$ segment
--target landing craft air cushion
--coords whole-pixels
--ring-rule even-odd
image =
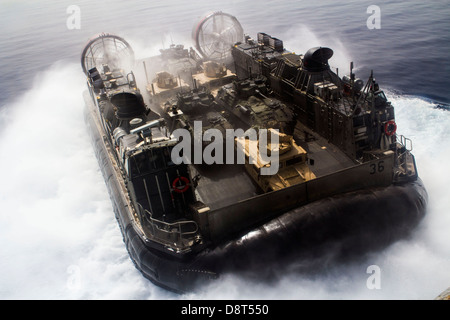
[[[85,118],[121,231],[131,259],[144,276],[159,286],[178,292],[186,292],[230,272],[261,277],[275,273],[282,274],[290,263],[331,250],[337,255],[383,247],[404,236],[419,223],[426,211],[427,193],[418,175],[410,140],[398,134],[393,107],[371,74],[366,83],[355,77],[351,65],[350,74],[340,77],[328,66],[334,52],[330,48],[316,47],[301,55],[285,50],[282,40],[260,32],[255,40],[244,34],[238,19],[226,13],[215,12],[203,17],[193,30],[195,48],[185,49],[183,45],[172,45],[156,56],[136,61],[131,46],[120,36],[101,34],[91,39],[83,50],[81,61],[87,82]],[[233,138],[231,147],[213,139],[192,146],[193,153],[208,150],[214,155],[212,144],[223,144],[225,153],[242,151],[245,155],[245,163],[213,164],[174,161],[173,150],[181,141],[173,132],[182,129],[195,140],[195,122],[201,121],[202,132],[219,132],[224,138],[228,129],[243,133]],[[259,152],[278,153],[277,171],[263,176],[260,171],[272,164],[260,161],[259,154],[250,152],[252,147]],[[276,134],[276,139],[261,142],[263,130]]]

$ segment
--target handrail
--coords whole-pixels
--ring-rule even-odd
[[[411,151],[413,150],[412,141],[412,140],[408,138],[403,135],[396,135],[396,139],[398,143],[399,143],[403,146],[404,146],[406,150]],[[410,148],[409,149],[407,145],[409,141]]]
[[[412,151],[413,147],[412,146],[412,140],[409,139],[402,135],[396,135],[396,142],[400,144],[404,150],[403,152],[397,152],[397,166],[401,171],[406,172],[407,170],[407,161],[406,154]],[[409,149],[408,147],[409,144]]]
[[[151,217],[149,219],[153,222],[157,224],[161,224],[165,226],[166,228],[160,230],[164,232],[171,233],[176,233],[172,231],[174,229],[168,230],[168,228],[174,227],[176,226],[179,231],[178,233],[181,235],[185,235],[196,234],[198,231],[198,226],[196,222],[192,220],[180,221],[172,223],[165,222]],[[195,227],[195,231],[190,231],[182,232],[181,230],[181,226],[184,225],[189,225],[187,224],[191,224]],[[149,215],[150,213],[149,211],[145,209],[145,210]]]
[[[152,217],[152,213],[146,209],[143,208],[141,204],[138,203],[139,211],[139,216],[145,216],[141,213],[146,213],[145,217],[149,223],[152,228],[152,236],[161,240],[169,242],[174,245],[174,240],[168,237],[173,234],[178,235],[179,240],[190,240],[194,239],[197,234],[199,229],[197,223],[192,220],[180,221],[169,223]],[[192,227],[190,231],[183,231],[183,226],[191,225]],[[166,236],[162,237],[158,236],[157,231],[167,234]]]

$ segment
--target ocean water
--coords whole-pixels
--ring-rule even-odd
[[[448,186],[450,170],[446,164],[449,157],[450,119],[450,78],[450,5],[444,1],[324,1],[180,1],[31,1],[0,1],[0,82],[2,89],[0,100],[0,206],[0,299],[349,299],[432,299],[450,285],[450,200]],[[227,276],[195,293],[179,296],[154,286],[135,269],[127,253],[111,208],[110,200],[85,128],[82,115],[84,80],[79,61],[83,46],[91,36],[101,32],[115,33],[127,39],[140,57],[156,53],[173,42],[192,46],[191,31],[195,22],[207,12],[220,10],[235,15],[248,35],[255,37],[257,32],[265,32],[283,40],[286,48],[301,53],[314,46],[330,46],[335,53],[329,64],[343,74],[348,73],[350,61],[354,62],[356,76],[366,81],[371,70],[395,107],[398,132],[412,139],[419,173],[429,193],[429,209],[426,217],[412,235],[379,252],[370,253],[356,261],[339,264],[326,264],[322,271],[312,275],[286,274],[275,283],[268,284]],[[377,265],[380,271],[380,289],[368,289],[368,266]],[[70,29],[66,24],[72,13],[66,9],[75,4],[80,10],[80,29]],[[367,23],[374,12],[367,10],[374,4],[380,9],[380,29],[369,29]]]

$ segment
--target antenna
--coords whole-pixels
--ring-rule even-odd
[[[146,64],[144,60],[143,63],[145,73],[147,85],[149,83],[147,71]]]
[[[352,82],[355,78],[355,75],[353,73],[353,62],[351,62],[350,65],[350,76]]]

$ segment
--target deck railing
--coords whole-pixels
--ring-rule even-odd
[[[147,229],[151,232],[150,237],[154,240],[174,248],[181,250],[192,245],[192,243],[198,235],[198,226],[196,222],[192,220],[185,220],[170,222],[163,221],[152,217],[152,213],[138,204],[139,211],[138,213],[141,218],[141,224],[148,225]]]
[[[398,147],[397,150],[397,156],[396,163],[398,167],[402,168],[406,173],[406,154],[411,151],[412,151],[412,141],[408,138],[402,135],[396,135],[396,142],[401,145],[400,150]]]

